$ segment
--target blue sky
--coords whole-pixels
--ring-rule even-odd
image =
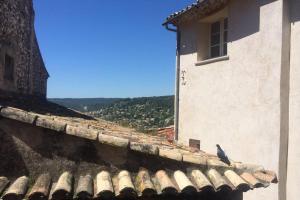
[[[71,97],[75,98],[84,97],[131,97],[168,95],[174,93],[175,66],[175,53],[176,37],[175,33],[167,32],[161,24],[168,15],[192,3],[192,0],[69,0],[34,0],[36,16],[35,27],[41,51],[47,68],[50,74],[48,82],[48,97]]]

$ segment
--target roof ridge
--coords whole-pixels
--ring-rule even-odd
[[[0,177],[0,194],[4,191],[3,200],[16,199],[21,199],[25,198],[31,200],[37,197],[48,199],[72,199],[77,199],[81,198],[85,199],[107,197],[141,197],[153,197],[162,194],[169,195],[171,194],[176,196],[180,192],[184,194],[195,195],[198,193],[209,191],[213,192],[226,191],[236,191],[245,192],[251,189],[263,187],[267,187],[270,183],[274,182],[275,177],[271,174],[264,174],[261,172],[238,174],[231,170],[227,170],[223,173],[213,169],[203,170],[197,169],[193,169],[188,172],[177,170],[172,173],[168,173],[164,170],[159,170],[152,173],[146,169],[140,169],[136,175],[126,170],[120,170],[114,174],[105,170],[100,170],[94,179],[90,174],[79,174],[76,182],[74,174],[69,171],[64,171],[55,182],[49,173],[40,174],[34,180],[31,176],[32,187],[29,187],[29,177],[25,176],[20,177],[11,182],[5,177]]]
[[[178,24],[178,20],[186,14],[191,13],[193,9],[198,9],[194,11],[200,12],[196,14],[198,15],[194,15],[194,17],[197,16],[204,16],[208,13],[210,13],[214,11],[215,10],[217,10],[229,1],[230,0],[197,0],[197,1],[178,11],[171,14],[167,17],[163,23],[163,25],[166,25],[170,23],[176,26]]]

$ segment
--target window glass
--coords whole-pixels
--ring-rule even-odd
[[[228,34],[228,18],[225,18],[224,20],[224,24],[223,39],[223,55],[227,55],[227,50]]]
[[[214,23],[211,26],[211,30],[210,47],[211,45],[210,53],[212,58],[220,56],[220,44],[221,40],[220,35],[221,28],[221,24],[219,21]]]
[[[225,55],[227,55],[227,51],[228,33],[228,19],[226,18],[211,24],[210,39],[210,57],[213,58]]]
[[[211,35],[211,46],[219,45],[220,43],[220,34],[215,34],[217,35]]]
[[[223,55],[227,55],[227,44],[228,43],[224,44],[223,49]]]
[[[211,57],[214,58],[220,56],[220,46],[219,45],[217,46],[211,47]]]
[[[221,32],[220,31],[220,22],[219,21],[214,23],[211,25],[211,33],[213,34]]]
[[[225,18],[224,21],[224,29],[227,30],[228,28],[228,18]]]
[[[227,37],[227,31],[224,31],[224,39],[223,37],[224,43],[227,43],[227,39],[228,35]]]

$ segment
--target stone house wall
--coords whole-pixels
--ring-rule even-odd
[[[0,6],[0,89],[17,93],[45,97],[46,95],[46,89],[48,74],[43,61],[38,45],[34,29],[34,13],[32,0],[2,0]],[[6,55],[10,56],[13,60],[13,79],[8,80],[4,77],[5,71],[5,65]]]

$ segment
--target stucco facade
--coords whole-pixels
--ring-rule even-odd
[[[230,158],[234,160],[242,159],[252,163],[262,163],[268,167],[276,170],[279,175],[279,185],[270,187],[264,192],[258,191],[245,195],[244,200],[261,199],[296,199],[299,195],[298,187],[300,177],[295,176],[296,169],[299,164],[300,151],[297,145],[299,141],[300,102],[300,67],[300,36],[299,13],[300,5],[298,0],[284,1],[286,0],[246,1],[230,0],[226,7],[198,20],[187,20],[176,26],[179,34],[179,53],[177,69],[176,120],[178,143],[189,144],[189,139],[198,139],[202,150],[214,153],[216,152],[216,144],[220,144],[225,150]],[[213,21],[228,17],[228,55],[212,60],[208,60],[209,33],[210,25]]]
[[[299,198],[299,191],[298,187],[300,184],[300,174],[296,173],[300,164],[300,150],[299,146],[300,136],[300,129],[299,125],[300,119],[300,55],[300,11],[300,1],[296,0],[293,0],[291,8],[291,36],[290,77],[290,82],[289,105],[289,139],[288,160],[287,183],[287,200],[295,200]]]
[[[48,73],[46,69],[40,52],[34,28],[34,13],[32,0],[2,0],[0,6],[0,90],[8,92],[18,93],[19,94],[32,95],[45,98],[46,96]]]

